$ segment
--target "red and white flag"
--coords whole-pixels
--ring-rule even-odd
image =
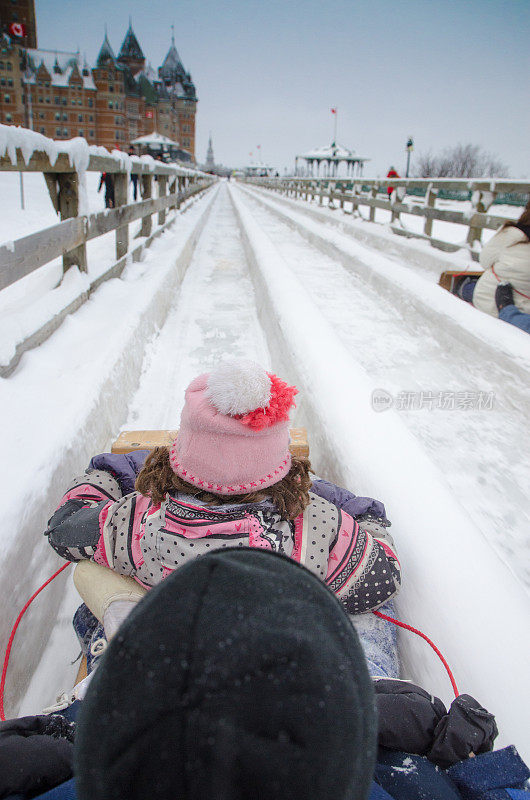
[[[331,112],[332,114],[336,114],[337,112],[337,108],[331,108]]]
[[[25,26],[21,23],[17,22],[12,22],[9,28],[10,33],[15,37],[22,38],[26,36],[26,30]]]

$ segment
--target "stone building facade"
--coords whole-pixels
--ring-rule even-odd
[[[81,135],[91,144],[101,145],[109,149],[126,149],[134,139],[155,131],[179,143],[181,148],[195,158],[195,125],[197,97],[190,74],[186,72],[175,46],[174,37],[162,66],[155,72],[148,64],[130,23],[117,57],[106,34],[95,65],[91,68],[79,53],[38,49],[34,7],[34,0],[0,1],[0,123],[26,126],[54,139],[68,139]]]

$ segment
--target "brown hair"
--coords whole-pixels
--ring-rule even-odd
[[[226,496],[204,491],[180,478],[172,469],[169,458],[169,451],[167,447],[156,447],[147,459],[136,480],[135,489],[145,496],[150,496],[155,504],[163,503],[167,493],[182,492],[194,497],[200,502],[210,505],[257,503],[269,497],[284,520],[293,520],[309,505],[309,492],[312,482],[309,475],[310,469],[309,459],[293,457],[290,470],[281,481],[263,490],[251,493]]]
[[[530,228],[530,199],[526,205],[525,209],[519,219],[515,221],[510,220],[503,224],[503,228],[509,227]]]

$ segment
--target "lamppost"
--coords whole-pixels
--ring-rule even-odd
[[[410,159],[411,153],[414,148],[414,141],[412,137],[409,137],[406,144],[407,156],[406,176],[404,177],[408,178],[409,177],[409,173]]]

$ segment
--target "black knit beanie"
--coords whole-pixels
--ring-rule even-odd
[[[79,800],[127,800],[159,798],[182,800],[321,800],[364,800],[369,793],[377,746],[373,691],[360,644],[352,626],[338,601],[315,575],[286,558],[263,550],[237,548],[214,552],[181,567],[148,594],[133,611],[111,643],[90,686],[79,717],[75,749],[75,770]]]

